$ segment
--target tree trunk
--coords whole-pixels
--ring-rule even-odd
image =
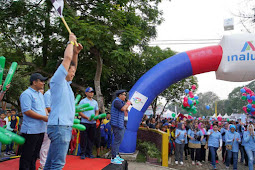
[[[46,67],[47,64],[48,50],[50,42],[50,29],[49,31],[50,25],[50,16],[51,4],[48,2],[46,6],[45,23],[45,28],[43,32],[43,36],[42,49],[42,53],[43,61],[42,63],[43,67]]]
[[[153,117],[156,117],[157,101],[158,97],[156,97],[151,104],[153,112]]]
[[[168,99],[162,110],[161,115],[163,115],[166,105],[170,102],[169,101]]]
[[[105,113],[104,100],[104,98],[101,92],[101,84],[100,86],[101,78],[103,63],[103,61],[98,50],[96,48],[92,48],[91,51],[95,56],[97,60],[97,67],[95,76],[94,80],[94,84],[96,93],[97,101],[101,112],[104,113]]]

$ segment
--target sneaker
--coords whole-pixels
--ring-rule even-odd
[[[39,170],[43,170],[45,168],[40,166],[38,169]]]
[[[10,153],[8,152],[3,155],[5,156],[10,156]]]
[[[85,159],[85,155],[81,155],[80,158],[81,159]]]
[[[185,160],[188,160],[187,156],[185,156]]]
[[[123,163],[116,158],[112,159],[111,158],[111,163],[114,164],[121,164]]]
[[[216,163],[219,163],[218,159],[217,161],[216,159]]]
[[[175,161],[175,164],[178,165],[178,161]]]
[[[180,165],[183,165],[183,162],[181,160]]]
[[[197,165],[201,166],[202,165],[199,160],[197,163]]]
[[[192,165],[195,165],[195,163],[196,162],[192,161]]]
[[[95,158],[92,154],[87,156],[89,157],[87,158]]]
[[[229,169],[228,165],[227,167],[226,165],[226,169]]]
[[[116,157],[119,161],[123,162],[124,160],[125,159],[121,158],[118,154]]]

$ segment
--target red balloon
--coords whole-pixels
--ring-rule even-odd
[[[189,106],[188,102],[183,102],[183,106],[185,107]]]
[[[192,85],[192,90],[195,90],[196,89],[196,85]]]
[[[245,93],[243,93],[242,96],[247,96],[247,94]]]
[[[222,121],[222,117],[218,117],[218,119],[217,117],[218,121]]]
[[[255,104],[252,104],[252,108],[255,108]]]
[[[250,102],[248,103],[252,103],[252,99],[250,99],[246,101]]]
[[[187,102],[188,101],[188,97],[185,96],[184,98],[184,102]]]
[[[247,107],[245,106],[244,105],[242,109],[246,112],[247,112]]]
[[[221,126],[222,124],[222,122],[218,122],[218,125]]]
[[[190,91],[189,94],[190,98],[194,98],[193,92]]]

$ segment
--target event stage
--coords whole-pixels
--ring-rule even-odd
[[[102,169],[106,170],[110,168],[111,170],[118,169],[127,169],[127,162],[124,162],[123,165],[114,165],[110,164],[110,159],[94,158],[95,159],[86,158],[85,160],[81,160],[79,156],[77,156],[67,155],[66,162],[66,164],[63,170],[102,170]],[[0,170],[18,170],[19,168],[19,158],[15,159],[9,160],[8,161],[0,162]],[[36,165],[37,169],[36,167],[37,170],[39,166],[39,160],[38,159]]]

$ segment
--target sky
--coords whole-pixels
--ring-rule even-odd
[[[168,0],[164,0],[159,6],[159,10],[163,10],[163,15],[164,21],[161,25],[157,27],[157,38],[149,43],[153,45],[157,44],[162,48],[170,48],[175,51],[180,52],[218,44],[223,35],[228,35],[245,32],[245,29],[240,22],[237,16],[238,12],[244,10],[248,11],[247,14],[254,14],[252,8],[255,8],[255,6],[251,6],[247,7],[244,2],[246,0],[172,0],[169,2]],[[229,82],[220,80],[216,80],[215,72],[210,72],[197,75],[199,88],[198,89],[198,93],[201,92],[213,91],[222,99],[227,99],[228,95],[234,88],[240,86],[244,86],[250,82]],[[169,41],[160,41],[163,40],[191,40],[194,39],[215,39],[212,44],[177,44],[170,44]],[[234,30],[228,31],[224,31],[224,20],[229,18],[234,18]],[[176,43],[176,41],[171,41],[171,43]],[[168,45],[159,45],[163,43]],[[206,41],[207,43],[210,41]]]

